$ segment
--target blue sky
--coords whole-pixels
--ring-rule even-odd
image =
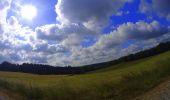
[[[21,63],[25,62],[34,63],[39,63],[52,65],[59,66],[65,66],[67,65],[78,66],[107,61],[113,60],[117,58],[149,48],[155,46],[161,42],[169,41],[170,37],[170,7],[169,9],[170,2],[167,0],[74,0],[74,3],[70,0],[4,0],[0,2],[0,45],[0,62],[7,61],[15,63]],[[34,16],[32,12],[36,12]],[[29,8],[25,10],[26,7]]]

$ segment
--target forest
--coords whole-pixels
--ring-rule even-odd
[[[137,53],[128,55],[112,61],[105,62],[94,64],[87,65],[75,67],[73,66],[52,66],[48,65],[40,64],[24,63],[20,65],[21,64],[15,64],[5,61],[0,64],[0,71],[16,72],[20,72],[36,74],[46,75],[51,74],[71,74],[69,75],[76,74],[82,74],[90,71],[94,71],[95,70],[104,68],[124,62],[132,61],[137,60],[139,59],[148,57],[162,53],[167,51],[170,50],[170,42],[164,42],[166,43],[161,43],[155,47],[142,51],[141,51]]]

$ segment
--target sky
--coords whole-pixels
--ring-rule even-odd
[[[69,65],[74,66],[79,66],[103,62],[110,61],[129,54],[138,52],[155,46],[162,42],[170,41],[170,4],[169,0],[0,0],[0,62],[7,61],[20,64],[25,63],[36,63],[52,65],[57,66],[65,66]]]

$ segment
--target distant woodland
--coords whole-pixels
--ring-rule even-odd
[[[145,50],[137,53],[128,55],[115,60],[101,63],[94,64],[82,66],[77,67],[69,66],[64,67],[54,66],[40,64],[24,63],[20,65],[18,64],[13,64],[9,62],[6,61],[0,64],[0,71],[18,72],[31,73],[36,74],[40,74],[44,75],[49,74],[71,74],[69,75],[76,74],[82,74],[87,72],[92,71],[103,68],[110,67],[110,66],[124,62],[126,62],[148,57],[159,54],[170,50],[170,42],[165,42],[167,43],[161,43],[155,47],[150,49]]]

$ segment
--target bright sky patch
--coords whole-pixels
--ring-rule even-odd
[[[29,62],[32,63],[40,63],[53,65],[60,66],[70,65],[75,66],[85,65],[94,63],[98,63],[108,61],[142,50],[147,49],[156,45],[161,42],[165,42],[170,40],[170,4],[169,0],[74,0],[74,2],[71,0],[0,0],[0,5],[0,62],[7,61],[17,63]]]
[[[37,11],[36,7],[35,7],[31,5],[26,5],[21,8],[21,12],[20,12],[22,17],[28,20],[32,20],[35,16],[36,18],[37,12]]]

